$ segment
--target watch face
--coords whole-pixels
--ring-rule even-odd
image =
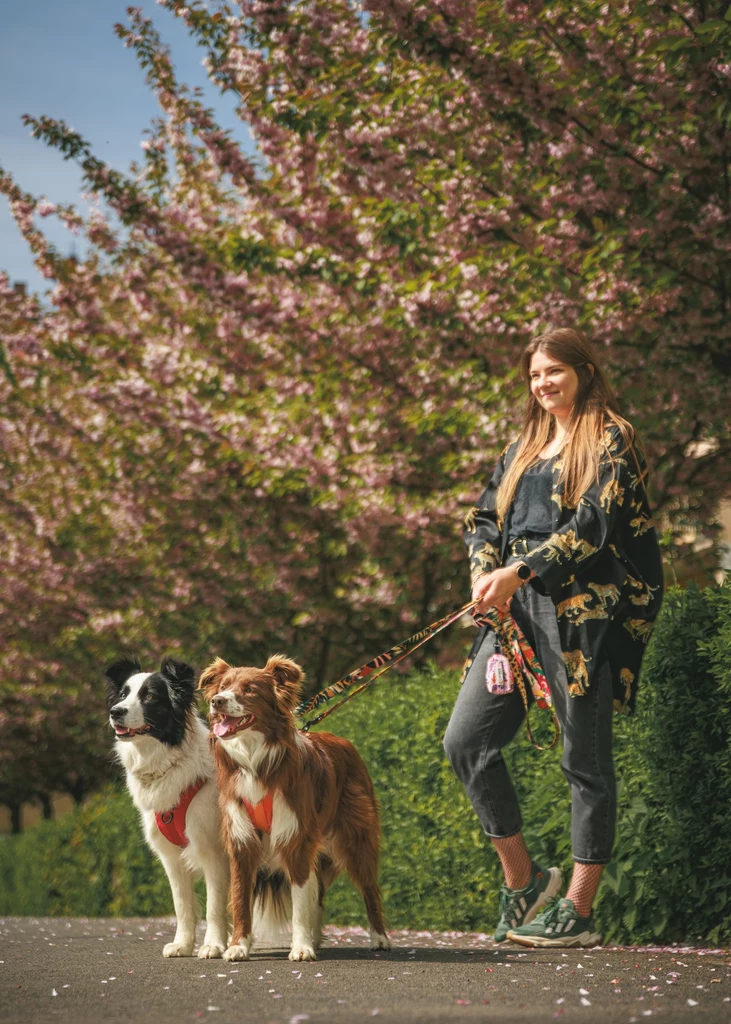
[[[530,568],[526,565],[520,565],[517,570],[518,575],[520,579],[524,580],[528,580],[531,576],[531,572]]]

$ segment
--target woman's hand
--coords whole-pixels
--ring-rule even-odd
[[[492,572],[478,578],[473,586],[471,599],[480,601],[475,610],[484,613],[491,607],[496,607],[501,611],[509,607],[513,595],[521,585],[521,581],[514,568],[510,566],[497,569]]]

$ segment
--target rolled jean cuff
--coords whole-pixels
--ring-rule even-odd
[[[522,830],[522,826],[516,830],[505,835],[495,835],[491,833],[486,830],[483,831],[487,837],[491,839],[497,839],[499,840],[511,838],[514,836],[521,834]]]

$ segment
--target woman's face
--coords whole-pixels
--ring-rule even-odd
[[[579,385],[577,372],[569,365],[561,362],[542,351],[537,351],[532,356],[530,366],[530,387],[537,400],[544,409],[562,419],[570,415]]]

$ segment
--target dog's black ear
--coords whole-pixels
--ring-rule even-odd
[[[175,697],[181,700],[191,702],[194,691],[195,670],[188,664],[166,656],[161,663],[160,672],[165,679]]]
[[[116,661],[105,670],[105,675],[108,685],[108,694],[110,701],[118,694],[128,679],[133,675],[141,672],[141,667],[137,657],[124,657]]]
[[[304,676],[304,671],[297,663],[282,655],[273,655],[268,660],[265,666],[265,671],[273,676],[277,692],[284,700],[286,704],[293,706],[299,696]]]

